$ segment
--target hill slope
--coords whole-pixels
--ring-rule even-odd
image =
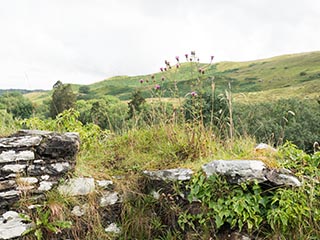
[[[210,65],[199,63],[182,63],[178,70],[174,66],[171,70],[164,72],[159,72],[154,74],[137,76],[117,76],[89,85],[90,89],[90,94],[86,98],[98,98],[105,95],[111,95],[116,96],[123,100],[128,100],[132,92],[138,89],[142,91],[145,97],[152,96],[152,90],[156,84],[160,84],[163,88],[168,90],[163,95],[169,97],[170,90],[174,89],[175,81],[179,89],[181,97],[191,91],[196,78],[201,76],[203,86],[210,89],[212,76],[214,80],[217,89],[224,90],[230,81],[234,93],[237,100],[256,101],[272,100],[278,98],[294,97],[309,98],[313,98],[318,97],[320,90],[320,51],[316,52],[302,53],[279,56],[267,59],[243,62],[222,62]],[[36,93],[25,95],[34,101],[37,101]],[[205,76],[198,73],[199,68],[205,69]],[[79,85],[74,85],[75,92],[79,90]],[[38,97],[44,98],[43,91]],[[142,78],[144,83],[139,83]]]

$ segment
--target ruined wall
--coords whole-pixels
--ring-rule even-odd
[[[0,138],[0,214],[6,211],[26,192],[30,193],[34,195],[38,195],[49,190],[64,176],[69,172],[73,170],[75,165],[76,155],[79,149],[80,140],[78,134],[74,133],[66,133],[62,134],[44,131],[23,130],[11,136],[4,138]]]

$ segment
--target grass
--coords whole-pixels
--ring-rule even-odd
[[[183,167],[193,169],[196,173],[200,170],[202,165],[216,159],[260,159],[271,167],[278,167],[278,163],[287,158],[285,155],[280,155],[267,152],[257,152],[253,149],[256,144],[255,140],[249,136],[236,136],[231,139],[227,137],[221,138],[219,132],[213,132],[211,128],[206,128],[197,121],[177,123],[163,123],[139,126],[117,134],[110,131],[102,131],[96,127],[88,127],[81,124],[76,118],[77,113],[70,110],[65,112],[55,120],[47,120],[49,124],[43,124],[43,120],[35,119],[30,122],[36,127],[43,126],[44,130],[65,131],[76,131],[80,133],[82,144],[77,160],[74,176],[83,177],[93,177],[98,180],[113,180],[116,184],[115,190],[124,196],[117,222],[121,224],[122,232],[119,238],[114,238],[104,232],[105,223],[99,205],[99,191],[84,197],[77,198],[63,196],[54,190],[47,195],[46,209],[50,209],[50,221],[54,223],[58,220],[72,220],[72,229],[63,230],[76,239],[153,239],[154,235],[160,236],[164,239],[176,239],[180,236],[184,236],[188,239],[198,239],[202,232],[183,231],[176,220],[187,211],[180,202],[174,202],[171,195],[161,195],[159,202],[142,190],[146,187],[141,180],[143,170],[153,170]],[[71,211],[74,206],[81,206],[88,202],[87,214],[82,219],[71,215]],[[294,158],[295,151],[288,150],[289,162],[293,159],[300,163],[300,152]],[[21,202],[22,209],[26,209],[31,202],[27,195]],[[314,232],[319,231],[316,227]],[[243,200],[241,195],[239,200]],[[37,125],[36,121],[40,121]],[[227,192],[224,196],[228,196]]]
[[[294,95],[298,92],[298,96],[303,96],[311,98],[319,97],[319,86],[320,76],[320,52],[310,52],[308,53],[303,53],[279,56],[271,58],[245,62],[221,62],[209,66],[205,64],[199,63],[182,63],[178,72],[175,67],[165,72],[158,72],[153,74],[136,76],[117,76],[89,85],[91,93],[89,98],[99,98],[105,95],[112,95],[118,97],[122,100],[127,100],[131,97],[131,93],[137,89],[141,90],[146,98],[151,97],[150,93],[150,89],[154,87],[154,81],[166,85],[166,89],[173,89],[174,82],[177,81],[182,97],[186,94],[191,91],[190,86],[192,82],[196,77],[198,68],[203,68],[207,66],[206,75],[210,77],[214,75],[217,88],[225,89],[230,80],[232,83],[233,92],[240,94],[258,94],[269,95],[271,100],[278,96]],[[50,92],[35,93],[25,94],[32,102],[41,102],[50,96]],[[81,85],[72,85],[76,93]],[[256,98],[252,97],[246,101],[255,101]],[[207,88],[209,89],[212,81],[208,81]],[[139,83],[142,78],[144,80],[144,84]],[[166,78],[162,83],[161,79],[162,77]],[[243,98],[237,98],[240,102]]]
[[[102,179],[115,175],[138,174],[144,170],[152,170],[182,167],[190,168],[197,171],[201,168],[201,165],[215,159],[261,159],[271,166],[277,166],[273,158],[257,154],[254,150],[256,143],[251,137],[238,137],[234,139],[232,143],[228,141],[224,141],[218,137],[214,136],[206,129],[191,127],[187,127],[176,125],[161,125],[131,130],[120,135],[112,135],[101,144],[95,145],[93,142],[90,151],[81,151],[77,163],[76,174],[83,176],[95,176]]]
[[[97,128],[86,128],[73,116],[71,110],[61,117],[58,124],[39,124],[38,126],[53,126],[52,130],[56,131],[54,125],[58,126],[58,131],[79,131],[82,138],[82,148],[79,153],[74,176],[94,177],[96,179],[113,179],[116,183],[116,190],[127,194],[123,203],[120,215],[123,231],[121,239],[128,239],[132,236],[139,239],[150,239],[155,231],[163,233],[168,226],[163,224],[160,216],[156,215],[154,207],[159,204],[165,214],[174,212],[175,217],[183,213],[183,209],[169,202],[163,201],[157,202],[151,197],[141,191],[140,180],[142,171],[175,168],[190,168],[196,172],[201,169],[202,165],[216,159],[260,159],[270,167],[279,167],[277,154],[254,151],[255,140],[249,136],[222,137],[221,130],[213,131],[213,126],[206,128],[195,118],[189,122],[185,121],[165,121],[163,117],[159,122],[148,125],[137,125],[117,133],[110,131],[102,131]],[[211,76],[215,76],[216,86],[222,89],[231,81],[235,98],[241,101],[264,101],[273,100],[275,95],[284,96],[290,96],[301,92],[301,97],[309,96],[316,97],[319,90],[318,68],[317,63],[320,58],[320,52],[283,56],[265,60],[261,60],[242,63],[220,63],[208,66],[207,73],[209,79],[204,79],[201,83],[203,88],[211,88]],[[89,86],[95,98],[108,94],[117,96],[126,101],[133,90],[138,89],[144,91],[145,96],[151,96],[150,91],[154,85],[151,75],[134,77],[118,76]],[[86,200],[90,203],[89,214],[84,220],[74,219],[75,229],[79,231],[78,239],[108,239],[104,231],[97,203],[98,195],[92,194]],[[173,89],[176,83],[181,91],[180,98],[190,91],[190,87],[195,80],[198,68],[205,65],[185,63],[181,65],[179,73],[175,69],[165,72],[164,88],[168,92]],[[67,214],[63,217],[72,218],[69,207],[83,203],[81,199],[67,199],[54,192],[48,196],[49,209],[59,217],[62,210]],[[154,101],[173,102],[175,106],[179,106],[179,97],[164,96],[166,98],[148,98],[148,102]],[[168,239],[174,239],[180,233],[167,232]],[[162,73],[156,73],[155,78],[157,82],[161,81]],[[148,80],[148,84],[141,84],[139,79]],[[257,90],[264,90],[257,93],[253,92]],[[85,226],[86,231],[80,230]],[[74,89],[79,89],[78,84]],[[54,122],[58,120],[47,120]]]

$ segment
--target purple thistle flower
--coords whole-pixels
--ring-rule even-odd
[[[188,54],[185,54],[186,59],[188,60]]]
[[[175,58],[178,63],[179,61],[179,56],[176,56]]]
[[[197,95],[197,93],[193,91],[193,92],[190,93],[192,97],[196,97]]]
[[[159,84],[158,84],[156,85],[155,85],[154,89],[157,90],[159,90],[161,88]]]
[[[165,66],[164,71],[167,71],[167,68]]]
[[[211,59],[212,62],[214,58],[214,57],[212,54]]]
[[[163,68],[161,66],[160,71],[163,72]]]
[[[140,80],[141,85],[144,81],[143,79],[140,79]]]

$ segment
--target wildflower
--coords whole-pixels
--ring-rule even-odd
[[[153,73],[151,76],[151,79],[154,79],[155,77]]]
[[[192,97],[196,97],[197,95],[197,93],[193,91],[193,92],[190,93]]]
[[[175,58],[178,63],[179,61],[179,56],[176,56]]]
[[[159,84],[158,84],[156,85],[155,85],[154,89],[157,90],[159,90],[161,88]]]
[[[212,62],[214,58],[214,57],[212,54],[211,59]]]
[[[163,82],[165,79],[165,77],[163,75],[161,79]]]
[[[160,68],[160,71],[163,72],[163,68]]]
[[[143,79],[140,79],[140,80],[141,85],[144,81]]]
[[[185,57],[188,61],[188,54],[185,54]]]
[[[202,72],[202,68],[199,68],[198,71],[200,74]]]
[[[202,69],[201,73],[204,74],[205,74],[205,70]]]
[[[149,81],[147,78],[146,80],[147,84]]]
[[[191,61],[189,62],[192,62],[192,58],[188,59]]]
[[[164,71],[167,71],[167,68],[164,68]]]
[[[178,64],[177,63],[176,68],[179,68],[181,66]]]

